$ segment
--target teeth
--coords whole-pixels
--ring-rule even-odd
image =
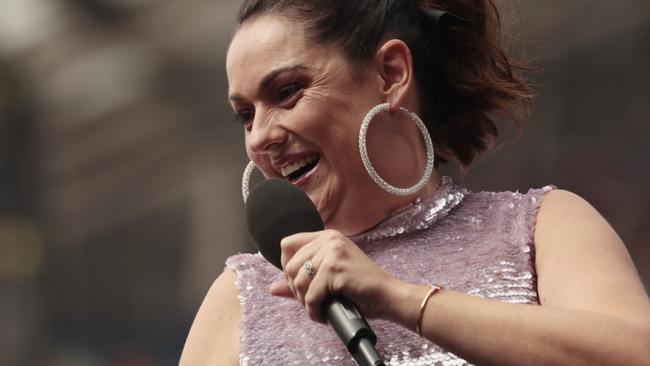
[[[315,154],[298,160],[286,165],[281,168],[281,174],[285,177],[289,176],[289,175],[303,167],[317,160],[319,155]]]

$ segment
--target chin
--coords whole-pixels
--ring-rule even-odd
[[[334,214],[334,210],[332,210],[330,203],[329,205],[329,200],[325,199],[322,194],[316,193],[309,193],[308,195],[314,204],[322,219],[326,228],[329,228],[329,224],[330,224],[333,218]]]

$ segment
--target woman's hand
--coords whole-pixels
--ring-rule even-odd
[[[325,323],[321,310],[321,304],[328,295],[341,295],[354,303],[367,318],[387,317],[394,307],[396,290],[400,288],[400,281],[382,269],[369,258],[350,240],[338,231],[332,230],[326,230],[317,232],[296,234],[285,238],[281,241],[282,254],[281,259],[286,279],[271,284],[271,294],[276,296],[293,297],[305,306],[308,316],[313,320]],[[313,278],[310,277],[304,265],[310,259],[316,274]]]

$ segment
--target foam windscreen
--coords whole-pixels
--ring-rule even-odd
[[[280,243],[283,238],[297,233],[318,231],[323,230],[324,224],[316,208],[309,197],[302,191],[286,180],[278,179],[270,179],[262,182],[256,186],[248,196],[246,207],[247,224],[252,240],[262,255],[271,263],[281,269],[281,250]]]

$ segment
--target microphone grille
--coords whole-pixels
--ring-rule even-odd
[[[254,243],[263,256],[270,262],[281,269],[281,253],[280,242],[283,238],[297,233],[318,231],[324,228],[323,222],[316,208],[310,198],[302,191],[286,180],[278,179],[269,179],[258,184],[248,196],[246,207],[246,215],[249,232]]]

